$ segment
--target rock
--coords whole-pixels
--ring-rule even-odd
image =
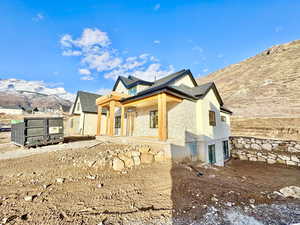
[[[285,155],[278,155],[279,158],[283,160],[290,160],[290,157]]]
[[[88,179],[95,180],[96,178],[96,176],[94,175],[89,175],[85,177]]]
[[[141,146],[139,149],[140,152],[143,153],[147,153],[151,150],[149,146]]]
[[[211,201],[216,202],[219,200],[215,197],[213,197],[212,196]]]
[[[286,164],[286,161],[281,159],[277,159],[276,162],[282,164]]]
[[[16,215],[12,215],[12,216],[7,217],[9,218],[3,218],[2,223],[5,224],[10,222],[14,220],[19,216]]]
[[[255,157],[249,157],[249,161],[257,161],[257,158]]]
[[[25,196],[24,199],[26,201],[32,201],[33,200],[33,196]]]
[[[268,158],[270,159],[267,159],[267,162],[268,164],[272,164],[276,163],[276,160],[272,159]]]
[[[124,163],[125,165],[125,167],[130,168],[134,166],[134,163],[132,158],[130,157],[128,157],[122,154],[120,154],[119,157]]]
[[[248,160],[248,157],[245,155],[239,155],[239,159],[242,160]]]
[[[255,203],[255,199],[249,199],[250,204],[254,204]]]
[[[138,151],[131,151],[131,156],[134,157],[139,157],[141,153]]]
[[[144,163],[149,164],[153,162],[154,158],[152,154],[148,153],[142,153],[141,156],[141,163]]]
[[[300,187],[296,186],[287,186],[289,187],[285,187],[279,190],[280,194],[281,192],[283,196],[286,197],[291,197],[295,198],[300,199]]]
[[[245,146],[242,144],[235,144],[235,147],[239,149],[241,149]]]
[[[262,157],[257,157],[257,161],[264,162],[266,162],[266,159]]]
[[[64,183],[65,179],[66,178],[57,178],[56,181],[58,183]]]
[[[286,160],[286,164],[289,165],[293,166],[297,166],[297,162],[291,161],[288,160],[287,162]]]
[[[292,161],[296,162],[300,162],[299,158],[297,156],[293,155],[292,154],[291,159]]]
[[[141,164],[141,161],[139,156],[133,156],[133,161],[135,166],[136,165],[137,166]]]
[[[101,184],[97,184],[96,187],[98,188],[102,188],[104,185],[102,182]]]
[[[300,144],[297,144],[293,147],[295,148],[299,150],[300,150]]]
[[[243,146],[247,149],[251,148],[250,147],[250,144],[246,144]]]
[[[261,146],[255,143],[253,143],[252,145],[251,143],[251,148],[255,150],[261,150]]]
[[[272,145],[270,143],[266,143],[262,145],[262,149],[269,151],[273,150],[272,149]]]
[[[120,159],[116,157],[116,158],[113,159],[113,170],[118,171],[119,171],[123,170],[125,166],[124,162]]]
[[[161,151],[157,153],[154,157],[156,162],[161,162],[165,160],[164,154],[165,153]]]
[[[93,166],[96,168],[100,169],[105,168],[105,167],[107,163],[107,162],[104,158],[102,159],[97,160]]]

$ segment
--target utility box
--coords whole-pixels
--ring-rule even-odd
[[[35,146],[51,144],[62,142],[64,138],[63,117],[49,117],[45,118],[37,117],[27,117],[29,118],[24,118],[24,122],[17,123],[11,125],[11,140],[14,144],[28,147]]]

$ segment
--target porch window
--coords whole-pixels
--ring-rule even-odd
[[[156,110],[152,111],[150,111],[150,128],[158,128],[158,111]]]
[[[209,125],[212,126],[216,126],[216,116],[214,111],[209,111]]]
[[[229,154],[229,150],[228,141],[223,141],[223,150],[224,158],[225,160],[229,158],[230,157]]]
[[[129,95],[135,95],[137,92],[137,86],[135,86],[129,89]]]
[[[115,128],[121,128],[121,116],[116,116],[115,119]]]

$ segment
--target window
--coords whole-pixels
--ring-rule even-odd
[[[216,145],[208,145],[208,151],[209,163],[213,164],[216,163],[215,147],[215,146]]]
[[[115,119],[115,128],[121,128],[121,116],[116,116]]]
[[[216,126],[216,116],[214,111],[209,111],[209,125],[212,126]]]
[[[154,111],[150,111],[150,128],[158,128],[158,111],[156,110]]]
[[[223,141],[223,150],[224,158],[225,160],[229,158],[230,157],[229,152],[229,148],[228,141]]]
[[[77,106],[77,111],[80,111],[80,103],[78,101]]]
[[[137,92],[137,86],[130,88],[129,91],[129,95],[135,95]]]
[[[226,116],[221,116],[221,120],[222,122],[226,122]]]

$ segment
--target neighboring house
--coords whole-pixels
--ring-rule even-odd
[[[188,157],[194,160],[200,160],[222,166],[225,160],[229,158],[230,154],[229,138],[230,134],[230,116],[232,112],[225,108],[221,97],[214,83],[209,83],[201,85],[197,84],[190,70],[182,70],[152,82],[145,81],[132,76],[127,78],[120,76],[117,80],[111,93],[96,100],[98,107],[99,114],[97,122],[97,135],[122,136],[132,136],[144,138],[147,137],[161,141],[165,143],[170,143],[173,158],[183,158]],[[101,115],[103,109],[107,109],[107,117]],[[104,119],[107,129],[102,129]]]
[[[78,91],[77,94],[75,101],[70,111],[71,117],[68,122],[67,127],[67,131],[65,132],[69,135],[73,135],[77,134],[84,135],[96,135],[96,132],[97,124],[94,122],[97,121],[97,108],[95,103],[97,98],[101,97],[101,95],[80,91]],[[103,124],[101,128],[105,129],[105,124]],[[105,109],[103,113],[105,114]]]
[[[18,106],[0,106],[0,113],[10,114],[15,115],[22,115],[24,113],[24,109],[22,107]]]

